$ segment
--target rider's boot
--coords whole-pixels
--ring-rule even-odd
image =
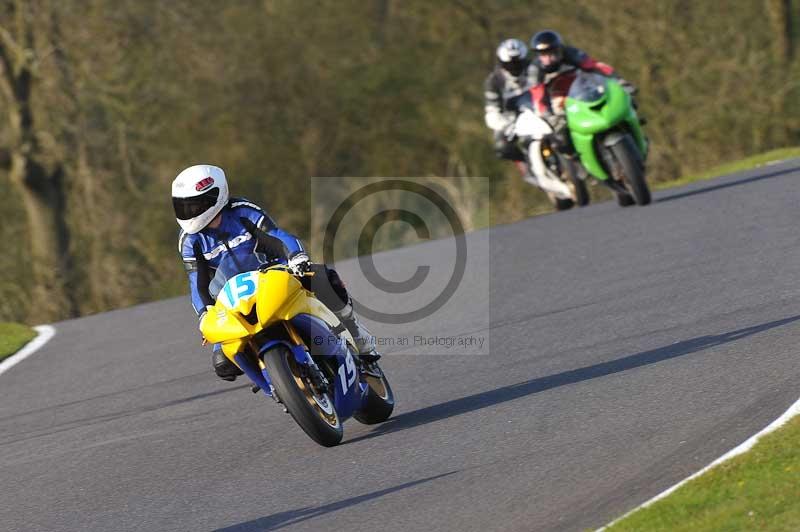
[[[222,353],[221,348],[218,343],[214,347],[212,355],[212,362],[216,375],[222,379],[228,381],[235,381],[237,376],[243,375],[242,371]]]
[[[375,338],[363,324],[359,322],[353,310],[352,301],[349,301],[344,307],[334,312],[342,323],[352,335],[357,347],[359,351],[359,357],[365,364],[369,365],[377,361],[382,356],[375,350]]]

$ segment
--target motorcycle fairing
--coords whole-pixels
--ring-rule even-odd
[[[598,156],[595,144],[597,135],[620,126],[630,131],[642,154],[646,155],[648,146],[637,115],[633,107],[630,96],[619,83],[611,79],[605,79],[605,96],[593,101],[582,101],[569,96],[566,105],[566,114],[572,141],[583,165],[596,179],[605,180],[610,178]]]
[[[352,353],[355,343],[350,332],[340,326],[340,320],[291,274],[285,270],[272,269],[262,272],[249,272],[250,277],[241,274],[231,278],[221,292],[214,306],[201,320],[200,328],[208,342],[220,343],[224,354],[233,362],[268,396],[272,395],[271,382],[262,358],[267,349],[281,342],[291,350],[298,364],[316,366],[306,346],[313,346],[315,353],[334,360],[335,377],[332,381],[334,406],[340,419],[346,419],[359,409],[368,389],[367,385],[361,382]],[[289,339],[273,339],[260,346],[256,362],[245,354],[247,344],[256,334],[279,322],[286,323]],[[253,324],[249,323],[241,313],[251,313],[254,306],[258,320]],[[313,345],[316,337],[325,339],[318,345]],[[342,329],[334,336],[330,336],[333,328]]]
[[[369,387],[360,380],[351,349],[348,346],[349,341],[347,330],[337,335],[331,335],[331,326],[318,317],[310,314],[302,313],[296,315],[289,321],[309,346],[313,345],[314,355],[332,359],[336,373],[330,383],[334,390],[333,399],[335,410],[341,419],[350,418],[361,406],[362,401],[366,396]]]

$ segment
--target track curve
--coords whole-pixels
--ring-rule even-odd
[[[800,161],[795,160],[655,194],[652,207],[621,209],[610,203],[494,228],[468,237],[488,239],[492,254],[488,327],[480,326],[480,305],[464,306],[462,320],[431,325],[430,332],[453,334],[480,332],[490,336],[491,355],[420,357],[398,348],[384,360],[399,402],[393,419],[374,428],[348,421],[344,444],[331,450],[317,447],[274,406],[250,394],[245,383],[221,383],[211,372],[207,353],[198,346],[195,320],[183,297],[56,324],[57,334],[45,348],[0,377],[0,478],[5,488],[0,520],[5,530],[320,530],[578,530],[602,525],[713,460],[773,420],[800,396],[796,347],[800,338],[800,287],[797,195]],[[438,241],[381,255],[396,264],[436,252]]]

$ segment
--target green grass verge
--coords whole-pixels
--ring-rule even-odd
[[[36,336],[36,332],[27,326],[15,323],[0,322],[0,360],[1,360],[13,354]]]
[[[747,170],[761,166],[769,162],[793,158],[800,157],[800,147],[792,147],[773,150],[743,159],[727,163],[710,169],[701,173],[685,176],[674,180],[654,183],[654,188],[659,189],[665,189],[688,184],[697,181],[709,179],[728,174]]]
[[[775,432],[765,436],[748,452],[723,463],[684,485],[669,496],[633,514],[607,530],[614,532],[631,531],[793,531],[800,530],[800,453],[797,446],[800,441],[800,417],[796,417]]]

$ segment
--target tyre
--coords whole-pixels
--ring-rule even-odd
[[[617,169],[631,194],[637,205],[648,205],[651,201],[651,194],[645,179],[645,169],[638,149],[632,137],[626,134],[621,141],[610,147],[611,153],[616,163]]]
[[[619,206],[624,207],[635,205],[636,203],[633,197],[629,193],[623,192],[615,192],[617,202]]]
[[[572,199],[568,198],[564,199],[558,198],[552,193],[548,192],[547,194],[556,211],[562,211],[567,210],[573,207],[574,203]]]
[[[367,395],[363,408],[354,414],[354,418],[361,423],[369,425],[383,422],[387,420],[393,412],[394,404],[394,397],[393,392],[385,375],[376,362],[370,367],[375,369],[380,375],[380,377],[365,372],[364,377],[368,388]]]
[[[590,203],[590,198],[587,185],[585,181],[579,177],[574,161],[562,157],[560,161],[563,169],[563,173],[566,178],[567,183],[572,193],[574,206],[584,207]]]
[[[337,445],[343,438],[343,427],[334,408],[332,398],[326,393],[320,394],[312,387],[310,378],[305,375],[305,368],[298,364],[292,352],[285,345],[279,344],[266,352],[263,360],[278,397],[295,421],[314,441],[323,446],[329,447]]]

